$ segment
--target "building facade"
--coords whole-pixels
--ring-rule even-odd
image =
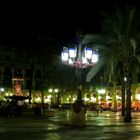
[[[32,70],[32,66],[29,60],[26,59],[26,57],[21,59],[16,47],[6,46],[0,45],[0,90],[1,94],[0,95],[0,99],[3,99],[4,96],[20,95],[25,96],[29,96],[29,92],[31,85],[32,87],[32,93],[34,93],[32,96],[36,95],[36,91],[40,96],[40,94],[39,90],[43,80],[44,83],[45,81],[45,72],[43,67],[41,66],[43,65],[35,64],[37,66],[33,69]]]

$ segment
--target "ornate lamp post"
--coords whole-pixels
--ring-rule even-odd
[[[81,92],[82,88],[81,77],[82,69],[85,68],[90,67],[88,66],[93,66],[98,60],[98,54],[97,50],[95,50],[91,48],[84,46],[84,47],[83,49],[81,44],[78,44],[78,46],[71,48],[64,47],[63,50],[62,54],[61,55],[62,61],[63,63],[72,67],[75,67],[76,69],[77,78],[78,86],[77,100],[80,101],[82,101],[82,94]]]
[[[71,48],[65,47],[63,47],[63,50],[61,54],[62,62],[66,65],[68,65],[72,67],[75,67],[76,71],[77,79],[78,88],[77,89],[77,99],[75,103],[73,104],[76,104],[76,107],[79,106],[79,109],[76,109],[75,111],[76,113],[80,112],[81,109],[80,108],[82,108],[83,104],[82,95],[82,69],[87,68],[87,67],[95,65],[98,60],[98,52],[97,50],[87,46],[81,44],[80,40],[76,46]]]
[[[53,89],[51,87],[48,91],[49,93],[53,93],[53,97],[51,103],[52,105],[56,105],[56,94],[58,94],[59,90],[57,88]]]

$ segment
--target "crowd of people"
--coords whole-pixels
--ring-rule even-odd
[[[45,110],[49,110],[49,109],[54,107],[51,106],[47,103],[39,103],[35,102],[31,104],[28,103],[23,100],[8,99],[5,101],[0,101],[0,116],[15,117],[19,117],[21,116],[23,111],[31,110],[35,116],[44,116],[44,114]],[[85,112],[86,110],[91,111],[96,111],[97,115],[102,112],[105,111],[103,105],[99,104],[91,104],[89,105],[87,104],[83,106],[85,108]],[[69,105],[68,107],[64,107],[64,105],[63,104],[57,108],[54,108],[59,110],[62,111],[65,109],[63,108],[67,109],[71,109],[72,106],[73,108],[73,109],[76,113],[80,112],[79,104],[77,104],[77,102],[74,104],[67,104]],[[136,111],[139,109],[135,108],[132,108],[132,111]],[[107,111],[112,111],[109,109],[107,109]],[[116,111],[118,111],[117,109]]]
[[[21,116],[23,111],[31,110],[35,113],[33,114],[37,116],[42,116],[44,114],[44,110],[47,109],[49,109],[49,105],[44,103],[38,103],[34,102],[33,104],[29,104],[24,101],[25,100],[21,100],[9,99],[11,100],[1,101],[0,102],[0,116],[16,117],[20,117]]]
[[[10,117],[12,117],[21,116],[22,110],[26,108],[27,108],[27,106],[26,102],[25,102],[21,100],[10,99],[9,101],[9,99],[5,101],[0,101],[0,115],[4,115]]]

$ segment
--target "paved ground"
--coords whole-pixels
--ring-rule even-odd
[[[133,121],[130,123],[124,123],[122,118],[119,112],[115,113],[116,112],[104,112],[98,116],[97,117],[96,113],[91,112],[87,112],[86,118],[87,120],[87,126],[84,128],[77,128],[71,127],[67,124],[69,121],[70,116],[70,112],[69,111],[66,111],[62,112],[57,112],[54,117],[45,117],[44,119],[40,118],[33,117],[33,115],[24,115],[23,117],[19,118],[6,118],[0,117],[0,140],[120,140],[140,140],[140,113],[132,113]]]

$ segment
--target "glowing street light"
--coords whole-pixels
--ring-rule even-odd
[[[51,93],[53,92],[53,89],[50,89],[48,90],[50,94]]]
[[[0,87],[0,92],[4,92],[4,88],[2,87]]]
[[[57,88],[55,89],[50,88],[49,90],[48,88],[48,92],[50,93],[54,92],[52,93],[58,93],[59,90]]]
[[[84,46],[84,50],[82,52],[82,47],[80,43],[77,47],[76,47],[71,48],[63,47],[63,52],[62,50],[61,57],[62,61],[64,64],[72,66],[78,68],[82,69],[83,68],[87,68],[88,66],[92,66],[97,63],[98,59],[98,50]]]
[[[104,89],[98,89],[98,93],[101,94],[105,94],[106,90]]]

